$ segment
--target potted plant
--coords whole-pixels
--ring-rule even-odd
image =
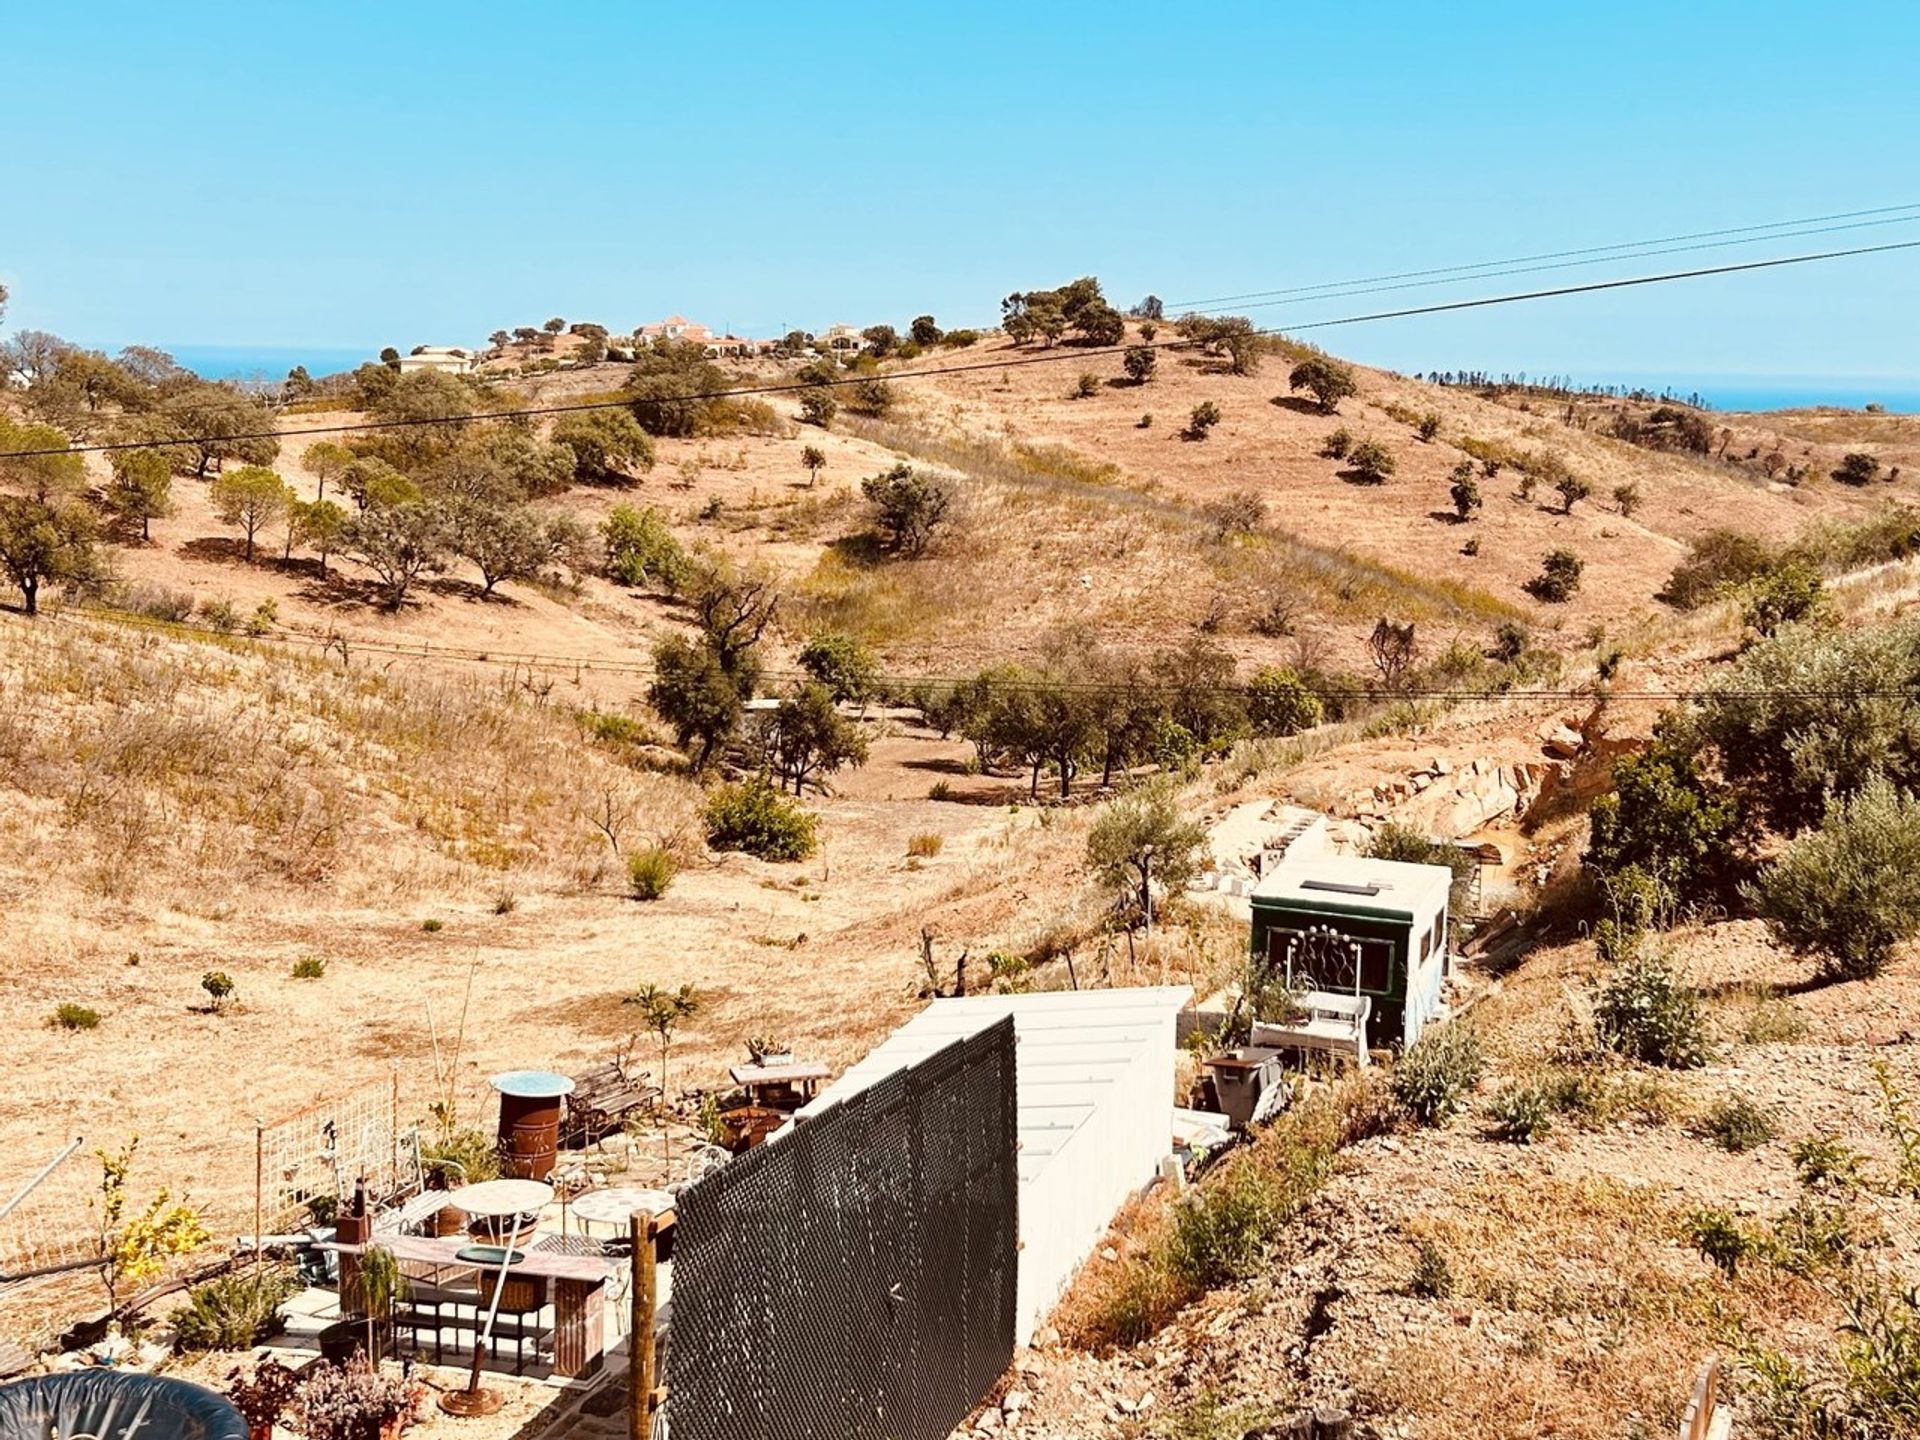
[[[307,1440],[393,1440],[416,1418],[425,1393],[423,1385],[409,1378],[383,1375],[372,1363],[361,1359],[342,1365],[324,1361],[308,1370],[294,1410],[294,1423]]]
[[[427,1189],[450,1190],[457,1185],[470,1184],[498,1178],[501,1169],[497,1145],[483,1133],[475,1129],[446,1128],[435,1141],[421,1147],[420,1156],[424,1182]],[[458,1234],[465,1226],[465,1217],[456,1207],[447,1206],[435,1215],[435,1233],[442,1236]]]
[[[357,1355],[365,1355],[376,1361],[385,1355],[390,1335],[392,1309],[406,1282],[391,1251],[379,1246],[369,1246],[358,1255],[350,1283],[342,1286],[342,1318],[323,1328],[318,1338],[323,1359],[335,1363],[348,1363]]]
[[[783,1039],[755,1037],[749,1039],[748,1046],[751,1058],[755,1064],[764,1067],[791,1064],[794,1057],[791,1044]]]
[[[226,1378],[226,1397],[247,1421],[251,1440],[271,1440],[272,1431],[294,1400],[300,1389],[300,1377],[294,1370],[275,1359],[265,1359],[257,1365],[250,1376],[240,1366],[231,1370]]]

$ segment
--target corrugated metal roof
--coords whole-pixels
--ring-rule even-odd
[[[1153,1045],[1171,1016],[1193,1000],[1190,987],[1172,986],[967,997],[932,1001],[797,1113],[802,1118],[863,1091],[880,1080],[1011,1014],[1017,1035],[1017,1109],[1021,1180],[1032,1181],[1112,1093],[1126,1068],[1153,1060]]]

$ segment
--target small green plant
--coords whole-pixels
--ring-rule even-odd
[[[1416,1297],[1439,1300],[1448,1298],[1454,1293],[1455,1283],[1446,1254],[1430,1239],[1422,1238],[1416,1241],[1416,1260],[1408,1285],[1408,1291]]]
[[[1602,1046],[1635,1061],[1676,1069],[1691,1069],[1705,1065],[1712,1055],[1699,996],[1682,982],[1662,955],[1638,954],[1626,961],[1601,988],[1595,1004],[1595,1035]]]
[[[628,857],[628,877],[630,891],[636,900],[652,901],[662,898],[670,887],[677,871],[677,864],[671,852],[660,846],[650,846],[635,852]]]
[[[1205,401],[1191,409],[1188,424],[1183,433],[1189,440],[1204,440],[1221,419],[1221,413],[1216,403],[1211,401]]]
[[[1323,443],[1321,453],[1326,459],[1343,460],[1348,456],[1354,443],[1354,437],[1350,431],[1343,426],[1330,433]]]
[[[1463,556],[1476,557],[1481,553],[1481,539],[1478,535],[1470,537],[1462,546],[1460,552]]]
[[[444,922],[437,918],[429,918],[421,921],[420,928],[424,933],[439,933],[444,927]]]
[[[1438,414],[1429,412],[1420,416],[1415,428],[1418,438],[1423,442],[1431,442],[1439,433],[1443,421]]]
[[[451,1188],[457,1185],[477,1183],[499,1177],[500,1157],[496,1141],[479,1130],[452,1128],[444,1130],[432,1143],[422,1144],[420,1152],[422,1168],[435,1188]]]
[[[1879,1090],[1883,1127],[1898,1149],[1898,1177],[1901,1188],[1920,1198],[1920,1122],[1915,1119],[1909,1099],[1895,1081],[1891,1067],[1884,1059],[1875,1059],[1871,1067]]]
[[[1800,1183],[1808,1188],[1852,1188],[1860,1184],[1862,1156],[1835,1135],[1805,1137],[1793,1145],[1791,1155]]]
[[[1395,1100],[1407,1115],[1421,1125],[1442,1126],[1456,1114],[1482,1075],[1483,1059],[1477,1033],[1470,1024],[1445,1024],[1426,1031],[1400,1058],[1393,1071],[1392,1086]]]
[[[1693,1213],[1688,1222],[1688,1238],[1700,1253],[1731,1279],[1742,1263],[1761,1254],[1764,1248],[1763,1240],[1741,1225],[1734,1215],[1722,1208],[1707,1208]]]
[[[951,782],[943,779],[934,783],[929,789],[928,798],[933,801],[948,801],[954,798],[955,792]]]
[[[1486,1112],[1491,1133],[1499,1139],[1516,1144],[1531,1144],[1544,1137],[1551,1131],[1554,1106],[1553,1098],[1545,1087],[1535,1084],[1513,1084],[1503,1089],[1488,1102]]]
[[[1701,1118],[1698,1129],[1701,1135],[1731,1153],[1742,1153],[1754,1149],[1775,1137],[1776,1129],[1767,1112],[1743,1095],[1731,1095],[1718,1100]]]
[[[269,597],[262,600],[248,617],[245,622],[244,628],[247,635],[257,638],[269,634],[278,620],[276,600]]]
[[[76,1002],[61,1002],[56,1008],[48,1023],[56,1028],[71,1031],[93,1030],[100,1024],[100,1016],[97,1010]]]
[[[279,1308],[305,1287],[291,1267],[277,1265],[231,1273],[190,1288],[186,1304],[173,1317],[176,1347],[181,1351],[246,1350],[262,1343],[285,1328]]]
[[[215,1012],[223,1010],[235,993],[235,981],[225,972],[216,970],[207,972],[202,976],[201,986],[209,998],[209,1009]]]
[[[927,832],[914,835],[909,840],[907,847],[907,856],[924,859],[935,857],[940,853],[943,847],[943,837],[936,833]]]
[[[292,978],[315,980],[322,978],[326,972],[327,964],[325,959],[316,955],[308,955],[295,960],[291,972]]]

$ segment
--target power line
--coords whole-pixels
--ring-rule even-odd
[[[1599,246],[1540,253],[1459,265],[1398,272],[1291,288],[1267,290],[1168,303],[1177,308],[1192,308],[1274,297],[1304,295],[1318,291],[1443,275],[1463,276],[1467,272],[1582,256],[1606,256],[1617,259],[1642,258],[1636,255],[1610,254],[1621,251],[1637,251],[1647,246],[1662,245],[1822,224],[1920,209],[1920,202],[1778,221],[1766,224],[1732,227]]]
[[[1756,260],[1366,313],[1251,330],[1255,336],[1282,336],[1308,330],[1442,313],[1814,263],[1920,248],[1916,240]],[[511,408],[452,416],[363,421],[212,436],[198,436],[0,451],[0,460],[230,443],[256,439],[282,440],[320,435],[370,432],[629,408],[634,400],[625,399]],[[865,375],[737,387],[644,398],[653,403],[680,404],[853,386],[877,379],[900,382],[1087,359],[1124,353],[1127,349],[1185,349],[1194,342],[1175,340],[1068,349],[1021,357],[894,372],[885,376]]]
[[[1611,256],[1481,271],[1472,275],[1408,281],[1389,285],[1371,285],[1347,289],[1330,289],[1326,293],[1301,296],[1296,299],[1257,300],[1239,308],[1253,310],[1279,305],[1311,303],[1456,283],[1575,268],[1627,259],[1636,260],[1793,238],[1798,238],[1891,225],[1920,224],[1920,213],[1898,217],[1799,230],[1735,240],[1725,240],[1639,251],[1629,256]]]

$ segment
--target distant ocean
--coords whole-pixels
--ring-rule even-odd
[[[282,380],[295,366],[304,366],[312,377],[348,370],[377,357],[378,347],[360,348],[309,346],[232,346],[183,344],[159,346],[180,364],[208,380]]]
[[[1920,414],[1920,377],[1834,377],[1706,376],[1684,379],[1638,375],[1603,375],[1595,377],[1576,377],[1579,384],[1606,384],[1639,387],[1684,399],[1696,394],[1717,411],[1755,411],[1826,406],[1859,410],[1870,404],[1882,405],[1889,413]]]

